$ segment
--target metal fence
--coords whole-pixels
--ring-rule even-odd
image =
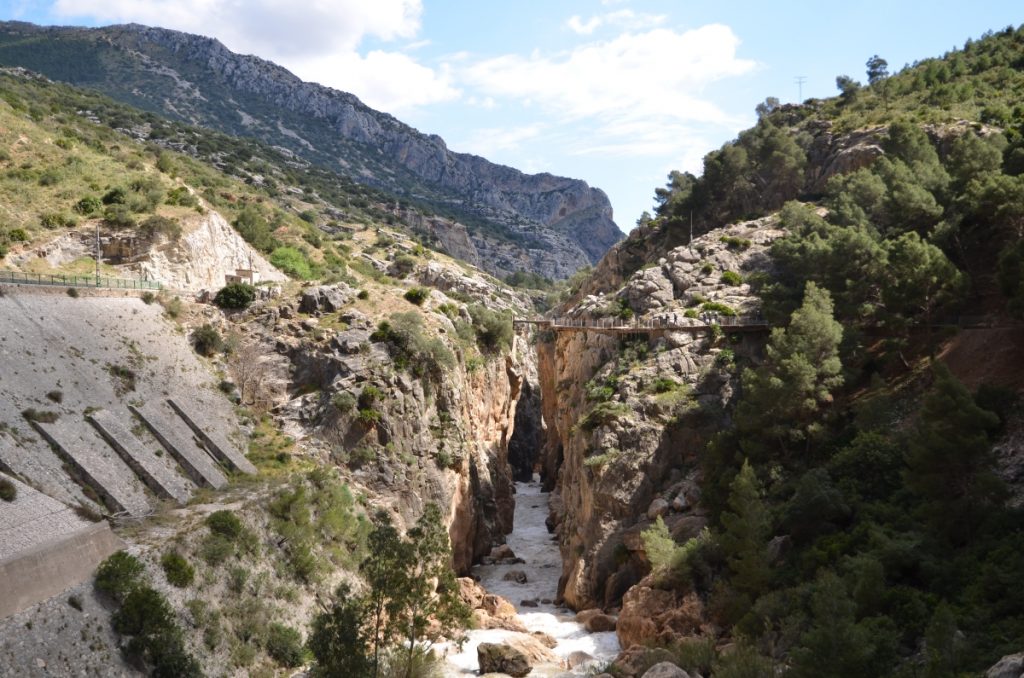
[[[145,280],[75,275],[55,274],[41,274],[6,271],[0,271],[0,283],[22,284],[48,286],[71,287],[84,287],[137,290],[160,290],[161,286],[159,282]]]

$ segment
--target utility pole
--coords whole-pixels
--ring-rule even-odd
[[[692,209],[690,212],[690,224],[689,239],[688,246],[692,251],[693,229],[693,222]]]
[[[798,86],[798,104],[803,104],[802,90],[802,86],[807,79],[807,76],[796,76],[795,81]]]
[[[95,240],[95,284],[98,288],[100,284],[100,259],[101,255],[99,225],[99,220],[96,221]]]

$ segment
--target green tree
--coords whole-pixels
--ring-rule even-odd
[[[937,530],[954,542],[961,543],[968,540],[987,509],[997,503],[1003,496],[1003,485],[994,471],[994,460],[989,433],[999,426],[998,416],[978,406],[965,386],[956,379],[945,366],[940,363],[934,367],[934,383],[924,402],[915,435],[910,438],[907,459],[906,484],[923,499],[919,512],[929,520]]]
[[[832,401],[832,390],[842,384],[839,344],[842,338],[842,327],[833,317],[833,305],[829,292],[808,281],[801,307],[793,312],[788,328],[774,328],[766,348],[764,364],[756,370],[746,369],[742,375],[743,396],[736,409],[736,425],[741,438],[741,446],[747,454],[764,455],[767,442],[774,442],[784,450],[790,443],[803,442],[806,448],[819,433],[821,425],[817,416],[821,409]]]
[[[953,265],[942,251],[913,232],[908,232],[896,239],[886,243],[888,258],[890,278],[882,293],[887,312],[903,319],[923,318],[924,322],[930,326],[935,311],[944,306],[954,304],[963,298],[967,287],[966,276]]]
[[[888,77],[888,65],[887,61],[876,54],[867,60],[866,65],[866,72],[869,84],[873,85]]]
[[[1008,300],[1008,310],[1017,317],[1024,317],[1024,238],[1008,246],[1002,253],[999,259],[997,277],[1001,290]]]
[[[324,678],[339,676],[367,676],[373,674],[375,670],[373,659],[368,653],[370,645],[365,623],[368,612],[365,598],[354,595],[348,584],[341,584],[337,589],[330,607],[314,617],[308,641],[308,645],[316,660],[313,670],[313,675]]]
[[[750,463],[745,460],[739,472],[731,483],[728,504],[729,510],[721,515],[723,530],[719,540],[731,573],[730,582],[733,588],[753,599],[766,588],[770,575],[770,566],[767,545],[771,531],[770,516],[761,496],[762,488]]]
[[[961,650],[956,619],[950,606],[944,600],[936,607],[925,633],[926,655],[927,659],[925,675],[929,678],[953,678],[958,675],[959,655]]]
[[[230,283],[217,292],[214,298],[214,303],[221,308],[228,309],[243,309],[248,307],[255,299],[256,291],[253,286],[243,283]]]

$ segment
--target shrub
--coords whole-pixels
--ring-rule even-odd
[[[193,331],[191,339],[196,352],[204,356],[209,357],[213,355],[222,349],[224,344],[223,340],[217,329],[210,324],[207,323]]]
[[[162,216],[154,215],[145,219],[140,225],[140,231],[143,236],[149,238],[153,238],[159,235],[165,236],[170,241],[176,241],[182,236],[182,229],[179,223],[175,220]]]
[[[424,377],[435,380],[440,380],[445,372],[455,366],[455,356],[439,337],[429,338],[423,334],[423,319],[417,312],[391,314],[389,319],[380,323],[370,339],[375,342],[387,342],[391,357],[398,369],[409,369],[416,377]]]
[[[83,609],[82,600],[80,596],[76,594],[73,594],[68,597],[67,601],[69,605],[76,610],[81,612]]]
[[[580,425],[583,430],[591,431],[599,426],[608,424],[619,418],[626,417],[632,414],[632,410],[624,403],[614,402],[603,402],[595,406],[583,419]]]
[[[103,216],[105,223],[116,228],[134,228],[137,224],[136,219],[129,208],[123,205],[110,205],[104,211]]]
[[[674,391],[679,388],[680,384],[675,380],[668,378],[658,378],[653,382],[652,387],[655,393],[661,394]]]
[[[148,586],[138,586],[130,591],[124,598],[121,608],[113,615],[112,622],[116,631],[128,635],[141,635],[147,632],[173,625],[174,613],[167,601],[159,592]]]
[[[357,401],[355,396],[348,392],[343,391],[334,395],[332,399],[332,403],[337,410],[343,414],[351,412],[355,408]]]
[[[145,581],[144,573],[145,569],[143,565],[137,558],[123,550],[117,552],[110,556],[101,563],[96,572],[94,585],[97,590],[108,595],[115,600],[119,602],[123,601],[131,591],[142,585]]]
[[[471,305],[468,309],[473,320],[477,341],[481,348],[491,352],[498,352],[510,349],[513,335],[512,323],[510,314],[497,312],[479,305]]]
[[[269,656],[282,666],[289,667],[296,667],[302,664],[304,655],[302,639],[300,634],[297,630],[279,623],[273,623],[268,627],[265,648]]]
[[[735,271],[727,270],[721,274],[721,281],[726,284],[732,286],[738,286],[742,284],[742,276]]]
[[[375,426],[382,418],[382,413],[376,409],[370,408],[363,408],[359,410],[358,415],[359,421],[369,427]]]
[[[709,262],[704,262],[701,266],[700,272],[704,275],[710,275],[714,270],[714,266]]]
[[[726,244],[729,249],[735,249],[744,250],[748,248],[752,245],[752,241],[745,238],[734,236],[722,236],[719,241]]]
[[[40,423],[55,423],[59,417],[58,413],[52,411],[38,410],[34,408],[28,408],[21,413],[29,421]]]
[[[75,212],[84,216],[90,215],[99,211],[103,204],[99,198],[94,196],[85,196],[75,204],[73,208]]]
[[[26,242],[30,239],[27,233],[24,228],[15,228],[10,230],[7,234],[8,239],[12,242]]]
[[[357,293],[357,298],[361,300],[365,300],[369,299],[369,293],[366,289],[362,289]]]
[[[428,289],[421,287],[413,287],[404,294],[404,298],[411,303],[420,306],[424,303],[431,293]]]
[[[40,216],[40,223],[44,228],[51,229],[66,227],[70,228],[77,224],[77,220],[70,216],[59,213],[42,213]]]
[[[156,300],[156,296],[153,292],[145,291],[140,297],[143,302],[148,305],[152,304]]]
[[[116,378],[118,382],[117,386],[120,393],[124,393],[134,391],[136,387],[137,376],[133,369],[110,363],[108,370],[112,377]]]
[[[127,202],[128,194],[127,190],[123,187],[116,187],[111,189],[101,198],[102,204],[107,205],[122,205]]]
[[[226,309],[246,309],[255,299],[256,294],[253,286],[243,283],[231,283],[218,291],[213,301],[218,307]]]
[[[729,306],[718,302],[704,302],[701,308],[705,311],[731,317],[736,315],[736,311]]]
[[[0,478],[0,500],[7,502],[12,502],[16,499],[17,493],[17,488],[12,481],[6,478]]]
[[[161,557],[161,564],[168,582],[174,586],[181,588],[189,586],[194,581],[195,570],[193,566],[189,563],[187,559],[176,551],[169,551]]]
[[[398,278],[404,278],[414,271],[416,264],[416,259],[412,256],[403,254],[396,257],[391,268],[393,275]]]
[[[291,277],[301,279],[310,279],[313,275],[312,269],[309,261],[304,253],[296,248],[285,246],[275,248],[270,256],[270,262],[276,267],[284,272]]]
[[[187,207],[195,207],[199,204],[197,199],[186,187],[182,186],[171,189],[167,194],[165,201],[166,204]]]
[[[205,520],[206,524],[213,533],[226,537],[232,541],[236,540],[244,534],[246,530],[242,523],[234,513],[228,510],[219,510],[209,515]]]
[[[62,391],[54,389],[56,390],[52,390],[46,394],[47,398],[54,402],[60,404],[63,400],[63,395]]]
[[[66,291],[67,295],[72,298],[78,298],[80,295],[78,289],[73,287],[69,287]]]
[[[167,316],[173,319],[177,319],[180,315],[182,310],[182,303],[180,297],[176,296],[169,299],[160,299],[161,303]]]
[[[366,386],[365,386],[359,397],[358,402],[360,408],[371,408],[383,395],[383,391],[371,384]]]

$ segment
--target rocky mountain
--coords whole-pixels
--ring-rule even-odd
[[[256,57],[235,54],[213,39],[164,29],[130,25],[93,29],[42,27],[16,22],[0,23],[0,64],[25,67],[60,81],[95,89],[130,105],[174,119],[240,136],[259,139],[301,158],[387,192],[399,201],[463,223],[480,242],[474,248],[485,262],[491,251],[511,247],[519,256],[504,255],[502,271],[527,270],[556,278],[565,278],[581,267],[595,262],[620,238],[606,194],[581,181],[547,174],[529,175],[474,155],[452,152],[439,136],[423,134],[387,114],[369,108],[351,94],[303,81],[280,66]]]

